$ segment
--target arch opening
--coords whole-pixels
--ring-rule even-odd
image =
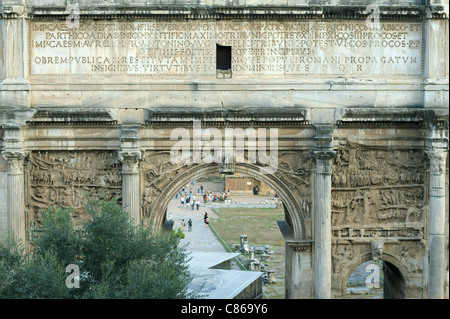
[[[404,299],[406,294],[406,280],[400,269],[388,258],[381,260],[373,261],[370,256],[366,256],[358,265],[353,268],[347,277],[346,286],[346,291],[345,295],[346,299]]]
[[[272,192],[259,191],[257,196],[253,193],[254,189],[250,188],[247,197],[261,197],[260,202],[267,200],[278,203],[271,213],[265,212],[264,217],[250,216],[254,220],[264,220],[265,225],[260,227],[267,227],[267,231],[258,231],[264,236],[248,235],[248,243],[251,248],[269,246],[268,250],[272,252],[272,257],[255,255],[254,259],[260,259],[260,263],[257,267],[262,267],[267,288],[271,297],[280,298],[285,298],[285,273],[286,257],[285,253],[286,245],[283,235],[278,226],[278,221],[282,220],[292,228],[292,232],[302,224],[302,218],[299,218],[293,198],[288,189],[282,182],[274,176],[261,175],[258,168],[237,164],[235,168],[235,176],[250,178],[259,185],[266,185]],[[200,199],[202,206],[205,202],[202,196],[205,194],[199,194],[200,183],[196,182],[191,188],[191,181],[201,181],[204,177],[220,175],[218,164],[201,164],[189,168],[165,187],[157,199],[150,215],[151,221],[155,226],[162,226],[169,217],[176,217],[173,230],[177,231],[183,221],[186,238],[192,238],[189,232],[188,220],[192,218],[191,225],[195,228],[202,222],[199,217],[203,214],[201,206],[200,210],[195,206],[188,207],[185,202],[185,208],[181,208],[181,195],[180,190],[191,191],[197,196],[196,200]],[[250,211],[252,209],[235,208],[231,211],[236,214],[235,218],[245,218],[245,222],[252,222],[245,216],[239,216],[239,209],[246,215],[259,214],[258,208],[253,208],[258,212]],[[252,270],[253,264],[249,252],[241,253],[240,261],[245,264],[246,270]],[[303,226],[296,232],[301,239],[304,235]],[[277,238],[277,242],[265,242],[267,238]],[[234,242],[239,243],[239,235],[234,234]],[[267,218],[270,214],[276,216],[275,221]],[[222,215],[230,214],[230,208],[223,208],[228,211]],[[225,225],[224,228],[236,226],[235,225]],[[232,201],[236,200],[236,196],[232,195]],[[247,231],[241,231],[243,235],[247,235]],[[174,211],[179,215],[171,216]],[[270,258],[263,262],[262,258]],[[275,269],[266,269],[274,266]],[[269,233],[276,235],[270,237]],[[273,281],[268,280],[269,275]],[[196,219],[190,217],[195,215]],[[228,191],[227,188],[221,191]]]
[[[274,190],[278,195],[285,208],[285,219],[296,239],[306,239],[306,228],[302,211],[294,197],[287,186],[278,178],[273,175],[269,175],[261,174],[259,167],[255,165],[247,164],[236,164],[235,169],[235,174],[239,174],[249,176],[266,184]],[[169,203],[175,196],[178,190],[191,181],[196,180],[202,177],[217,174],[219,171],[219,166],[216,164],[199,164],[189,168],[185,172],[168,184],[157,198],[150,215],[149,221],[157,227],[162,227],[166,218],[166,210]]]

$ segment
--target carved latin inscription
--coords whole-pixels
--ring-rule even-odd
[[[422,24],[415,22],[383,22],[380,29],[369,29],[364,21],[344,20],[315,21],[286,19],[282,20],[264,19],[254,21],[236,20],[217,21],[212,19],[192,21],[148,19],[144,21],[85,20],[80,22],[80,28],[68,29],[63,21],[29,22],[29,65],[30,75],[43,76],[69,76],[73,75],[92,76],[135,76],[181,78],[216,77],[216,44],[232,47],[231,73],[233,78],[265,77],[272,78],[285,78],[303,75],[320,75],[327,74],[331,76],[354,75],[363,77],[381,75],[420,75],[422,71]]]

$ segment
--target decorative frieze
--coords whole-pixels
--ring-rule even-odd
[[[32,151],[26,164],[25,174],[26,178],[26,200],[30,223],[39,220],[39,209],[54,205],[62,207],[74,207],[80,214],[83,210],[83,196],[94,192],[106,198],[116,197],[121,200],[122,179],[121,172],[121,165],[116,156],[115,152],[109,151]]]
[[[427,212],[425,193],[426,159],[422,150],[404,150],[390,151],[365,149],[349,145],[339,150],[333,163],[332,190],[331,200],[333,236],[363,240],[371,237],[392,238],[423,239],[424,233],[424,218]]]

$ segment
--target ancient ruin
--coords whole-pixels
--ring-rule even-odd
[[[1,0],[0,5],[0,151],[0,182],[0,211],[8,226],[26,245],[29,227],[39,221],[39,209],[52,205],[79,207],[83,194],[95,192],[109,198],[117,197],[136,222],[150,222],[162,228],[168,203],[187,182],[212,173],[241,174],[260,181],[278,193],[285,210],[285,220],[278,223],[286,241],[286,298],[345,298],[347,279],[355,267],[369,260],[382,260],[385,267],[385,298],[448,298],[448,153],[449,49],[448,0],[377,0],[372,4],[358,0],[269,0],[172,0],[168,1],[150,0],[105,1],[101,0]],[[228,129],[277,130],[276,171],[270,171],[267,159],[271,141],[257,144],[268,152],[256,153],[249,148],[254,142],[246,136],[243,161],[223,153],[219,161],[206,161],[212,150],[210,135],[225,137]],[[180,138],[175,129],[189,131],[190,161],[173,161],[171,151]],[[195,129],[195,121],[201,122],[201,132]]]

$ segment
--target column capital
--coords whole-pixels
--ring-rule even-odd
[[[119,159],[122,163],[122,173],[125,174],[137,174],[138,172],[139,163],[142,158],[142,152],[138,150],[128,150],[126,151],[119,151],[118,154]]]
[[[330,160],[336,156],[337,152],[333,150],[313,150],[310,152],[312,157],[313,158],[317,160]]]
[[[2,154],[3,157],[8,164],[8,174],[22,174],[23,172],[23,162],[26,156],[26,153],[22,151],[3,151]]]
[[[316,173],[318,174],[322,174],[331,175],[332,173],[332,168],[331,159],[335,157],[336,156],[336,152],[332,150],[312,150],[311,152],[311,156],[315,159],[316,167]]]
[[[424,151],[426,152],[425,153],[430,160],[441,160],[445,161],[447,157],[447,150],[437,149],[428,149]]]
[[[446,167],[446,163],[448,152],[441,149],[427,149],[429,150],[425,150],[425,154],[426,154],[430,161],[430,173],[433,174],[444,174],[445,172]]]

